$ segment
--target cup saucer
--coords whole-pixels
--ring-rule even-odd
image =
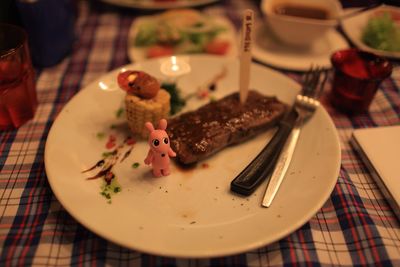
[[[330,57],[332,53],[338,50],[344,49],[349,47],[348,43],[342,35],[335,30],[330,30],[323,36],[308,47],[296,47],[287,45],[278,40],[271,31],[266,24],[258,24],[256,28],[252,50],[252,54],[254,59],[271,66],[288,70],[301,71],[305,71],[309,69],[311,64],[322,66],[320,67],[331,68]]]

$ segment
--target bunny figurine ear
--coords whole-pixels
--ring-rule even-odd
[[[147,122],[146,121],[145,126],[149,131],[150,132],[154,131],[155,129],[152,123],[151,122]]]
[[[165,119],[161,119],[159,122],[158,129],[162,130],[166,130],[167,126],[167,120]]]

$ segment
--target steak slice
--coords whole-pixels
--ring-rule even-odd
[[[275,126],[282,117],[287,109],[287,106],[281,102],[275,97],[268,97],[261,94],[254,90],[250,90],[245,104],[241,106],[239,98],[239,93],[233,93],[219,100],[205,105],[194,111],[184,113],[169,120],[167,131],[171,142],[171,146],[176,153],[178,162],[184,165],[191,164],[201,160],[217,152],[227,146],[239,143],[248,139],[265,130]]]

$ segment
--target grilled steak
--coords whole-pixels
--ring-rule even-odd
[[[169,120],[167,129],[171,142],[171,146],[176,153],[178,162],[185,165],[197,162],[215,153],[229,145],[236,144],[250,138],[263,131],[274,126],[283,116],[288,107],[275,97],[270,97],[264,96],[256,91],[250,90],[245,104],[241,105],[239,99],[239,93],[233,93],[217,101],[205,105],[196,110],[182,114]]]

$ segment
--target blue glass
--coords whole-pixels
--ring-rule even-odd
[[[28,34],[29,44],[31,51],[31,55],[34,65],[40,67],[46,67],[54,65],[58,63],[71,51],[74,39],[74,28],[76,13],[75,0],[17,0],[17,6],[22,23]]]

